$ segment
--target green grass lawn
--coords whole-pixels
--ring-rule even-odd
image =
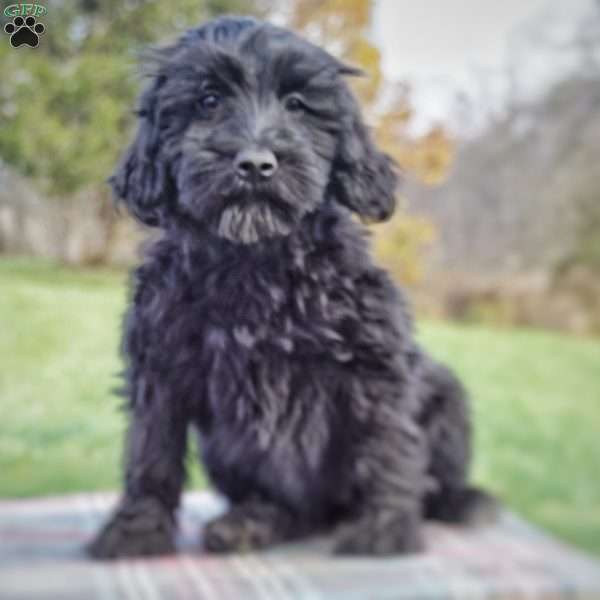
[[[117,352],[120,321],[126,298],[124,273],[102,270],[71,270],[45,263],[22,259],[0,260],[0,498],[114,488],[118,487],[124,419],[118,409],[120,400],[111,394],[120,366]],[[600,341],[574,338],[541,332],[487,329],[426,322],[419,327],[420,340],[437,357],[451,364],[466,382],[473,396],[476,439],[474,478],[499,494],[511,508],[575,544],[600,554]],[[192,470],[194,485],[204,485],[197,467]]]

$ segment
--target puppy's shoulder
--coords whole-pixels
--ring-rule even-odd
[[[150,240],[144,245],[141,263],[133,270],[130,282],[130,287],[135,296],[140,294],[144,291],[178,287],[182,285],[183,277],[183,262],[184,258],[181,246],[167,236]]]

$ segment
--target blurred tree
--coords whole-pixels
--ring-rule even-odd
[[[558,35],[554,21],[536,21],[518,35],[505,75],[507,97],[482,127],[459,139],[452,170],[442,188],[413,190],[411,194],[415,209],[432,220],[439,229],[442,247],[436,267],[445,271],[459,271],[488,275],[538,271],[550,273],[556,268],[562,273],[572,266],[600,267],[600,171],[597,166],[600,153],[600,0],[595,1],[569,35]],[[546,74],[554,77],[554,82],[532,94],[523,83],[512,86],[510,81],[529,82],[533,64],[551,65],[563,59],[569,55],[569,68]]]
[[[36,51],[21,50],[16,51],[7,44],[0,45],[0,58],[3,75],[0,82],[0,158],[31,178],[50,196],[67,199],[84,187],[102,182],[110,172],[119,151],[125,143],[133,120],[131,108],[138,84],[133,63],[139,50],[148,44],[161,41],[208,17],[225,12],[258,13],[266,4],[250,0],[178,0],[174,2],[154,0],[53,0],[43,20],[47,28]]]
[[[376,122],[375,136],[381,147],[392,156],[404,170],[414,175],[420,181],[431,186],[438,185],[444,181],[454,158],[454,145],[444,128],[439,125],[435,125],[421,135],[417,136],[410,135],[408,131],[413,113],[410,102],[409,92],[405,86],[390,87],[387,92],[389,99],[385,111],[380,113]]]
[[[380,226],[375,239],[375,247],[378,257],[384,265],[390,269],[397,278],[405,284],[412,285],[419,283],[425,275],[424,270],[423,249],[433,243],[436,238],[435,229],[431,221],[424,217],[411,215],[401,211],[398,216]]]

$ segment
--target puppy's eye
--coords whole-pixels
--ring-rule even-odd
[[[201,108],[205,111],[213,111],[219,107],[221,103],[221,98],[218,94],[214,93],[210,93],[203,96],[199,99],[199,104]]]
[[[284,101],[284,105],[286,109],[291,112],[299,112],[305,110],[306,106],[302,99],[297,95],[289,95]]]

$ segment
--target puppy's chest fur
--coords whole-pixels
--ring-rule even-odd
[[[140,269],[137,299],[138,320],[146,330],[148,357],[175,387],[172,391],[173,401],[184,399],[201,432],[204,463],[217,486],[233,499],[246,480],[282,495],[282,501],[295,504],[308,494],[319,496],[337,475],[323,471],[323,465],[336,464],[339,471],[344,437],[353,433],[340,424],[348,420],[350,385],[354,385],[354,364],[386,366],[394,330],[382,324],[388,316],[381,294],[380,272],[369,265],[364,256],[355,256],[350,270],[345,256],[325,248],[283,247],[267,252],[182,253],[181,246],[159,243],[150,262]],[[359,261],[365,260],[365,271],[356,268]],[[145,279],[144,269],[153,270]]]
[[[160,369],[196,365],[204,374],[209,388],[211,378],[206,372],[207,367],[229,373],[232,382],[244,377],[246,385],[270,377],[266,371],[275,370],[280,381],[283,376],[282,363],[296,362],[305,366],[316,361],[344,364],[353,359],[353,341],[360,324],[360,301],[356,289],[357,281],[343,273],[343,265],[335,263],[335,257],[324,255],[316,257],[300,253],[295,258],[295,263],[282,256],[246,254],[241,250],[234,255],[215,257],[199,254],[184,257],[180,249],[164,245],[153,259],[140,269],[137,302],[148,340],[150,353]],[[146,278],[143,273],[147,270],[156,272]]]
[[[169,362],[180,365],[184,362],[203,364],[226,356],[230,361],[242,357],[250,362],[277,362],[277,358],[303,362],[318,360],[344,364],[356,357],[356,340],[369,317],[378,318],[371,312],[382,292],[382,273],[371,265],[362,239],[355,239],[355,248],[333,247],[325,241],[318,243],[292,238],[263,251],[245,247],[205,248],[200,244],[192,252],[172,239],[160,240],[151,250],[147,262],[138,269],[134,301],[137,321],[144,330],[150,351],[157,349],[152,359],[164,363],[158,368],[167,368]]]

